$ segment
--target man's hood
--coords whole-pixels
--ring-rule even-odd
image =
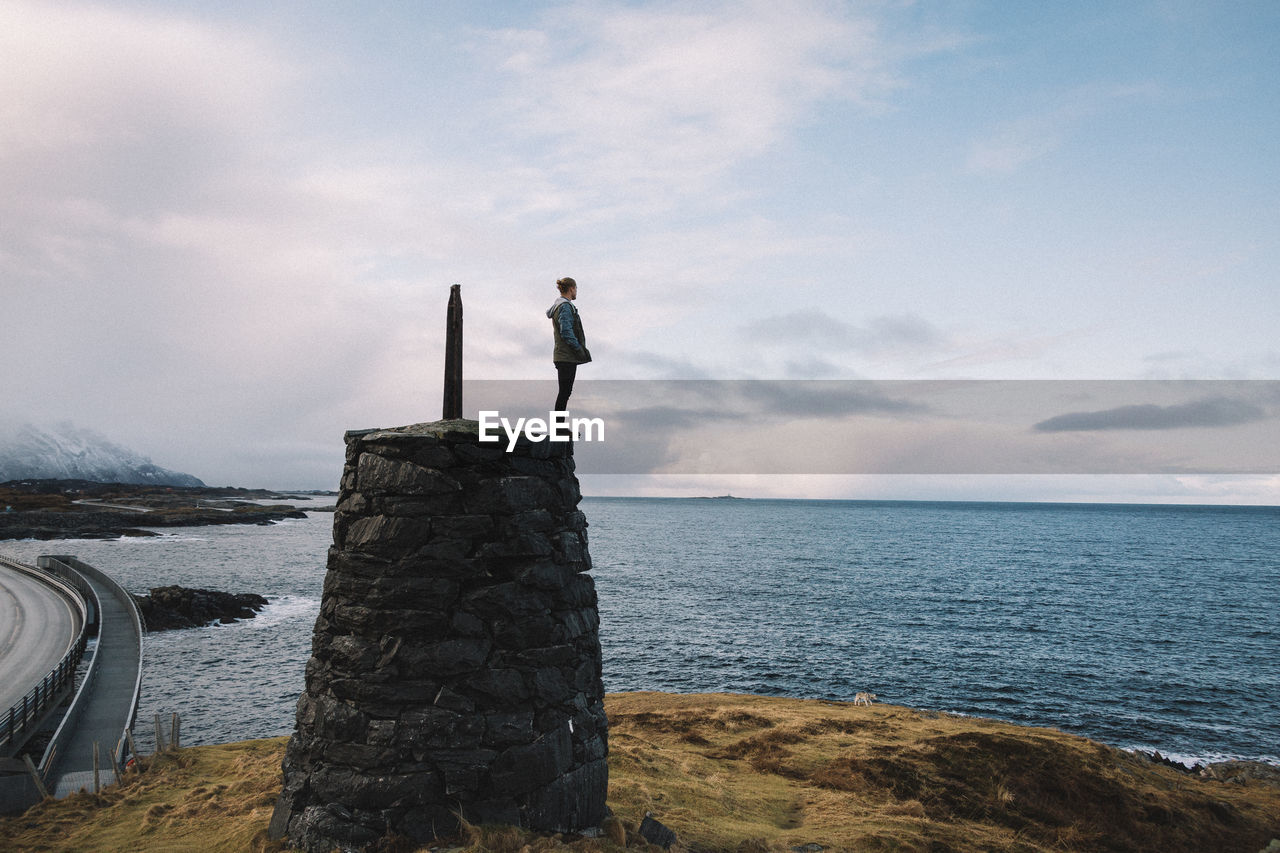
[[[572,301],[563,296],[559,296],[548,310],[547,309],[546,316],[550,319],[561,304]]]

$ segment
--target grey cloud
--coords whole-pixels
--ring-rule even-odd
[[[914,314],[887,315],[871,318],[863,325],[855,325],[831,316],[817,309],[805,309],[768,317],[741,327],[742,336],[759,344],[778,346],[786,345],[870,354],[903,349],[919,350],[936,348],[946,343],[947,336],[934,325]]]
[[[636,365],[648,371],[654,371],[666,378],[675,379],[705,379],[709,378],[705,370],[686,359],[675,358],[649,351],[635,351],[625,352],[619,351],[613,359]]]
[[[595,413],[604,412],[624,423],[648,429],[682,429],[717,421],[753,420],[760,421],[800,417],[839,417],[849,415],[874,415],[897,416],[922,415],[931,412],[930,406],[904,395],[916,386],[853,380],[580,380],[575,386],[573,403]],[[519,414],[534,413],[555,395],[555,380],[466,380],[463,393],[467,408],[499,409]]]
[[[844,371],[837,365],[824,359],[816,358],[809,358],[802,361],[798,360],[788,360],[785,364],[784,369],[786,374],[789,378],[800,379],[829,378],[839,376]]]
[[[1267,417],[1271,396],[1280,391],[1280,382],[1003,381],[739,380],[584,380],[576,384],[571,406],[573,417],[600,417],[606,426],[603,442],[583,442],[574,449],[580,474],[814,473],[1021,474],[1274,473],[1280,446],[1274,436],[1280,420]],[[498,409],[504,416],[545,416],[556,389],[554,380],[467,380],[464,400],[467,406]],[[1025,424],[1044,413],[1091,404],[1083,401],[1159,401],[1057,416],[1030,431]],[[1258,421],[1249,441],[1225,441],[1213,430],[1174,430],[1178,426],[1224,426]],[[1037,438],[1038,433],[1088,429],[1063,441]],[[1157,439],[1118,430],[1168,429]]]
[[[757,342],[771,344],[791,343],[808,340],[826,343],[844,343],[856,333],[854,326],[831,317],[820,311],[811,309],[791,312],[769,317],[744,326],[742,330],[744,336]]]
[[[922,318],[912,314],[876,316],[869,321],[866,334],[868,342],[880,348],[901,347],[928,348],[945,343],[945,335],[933,325]]]
[[[799,417],[837,417],[856,414],[895,415],[924,414],[929,406],[887,392],[873,382],[840,380],[597,380],[584,382],[584,390],[597,389],[620,412],[642,412],[647,417],[664,416],[669,427],[720,420],[771,420]]]
[[[605,443],[582,442],[574,447],[578,470],[630,474],[648,474],[680,461],[672,446],[672,438],[722,417],[718,412],[709,409],[695,410],[665,405],[654,405],[620,410],[607,418],[608,432]]]
[[[1188,428],[1206,428],[1232,426],[1264,420],[1268,417],[1265,411],[1252,403],[1223,397],[1213,397],[1181,404],[1162,406],[1153,404],[1129,405],[1098,411],[1065,413],[1034,424],[1033,430],[1043,432],[1126,430],[1158,430]]]
[[[738,417],[739,413],[728,413],[715,409],[693,410],[671,406],[649,406],[641,408],[624,409],[613,415],[614,419],[630,428],[646,432],[670,431],[688,429],[719,420],[732,420]]]
[[[1143,361],[1149,363],[1159,363],[1179,361],[1183,361],[1198,357],[1198,354],[1193,351],[1187,350],[1170,350],[1156,353],[1152,353],[1143,357]]]
[[[869,383],[839,380],[788,381],[754,381],[741,383],[741,395],[754,403],[758,414],[773,416],[839,416],[857,414],[896,415],[923,414],[929,409],[923,404],[885,394],[869,387]]]
[[[570,407],[574,416],[603,417],[608,438],[601,444],[584,443],[575,450],[580,471],[636,474],[650,472],[685,463],[676,450],[682,440],[708,426],[749,424],[752,430],[771,430],[789,418],[822,422],[854,415],[909,416],[929,412],[928,406],[887,392],[871,382],[835,380],[582,380],[576,383]],[[464,411],[471,416],[481,410],[497,410],[512,421],[521,416],[545,417],[556,390],[555,380],[465,380],[464,385]]]

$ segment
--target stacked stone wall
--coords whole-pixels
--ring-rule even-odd
[[[472,823],[501,822],[554,831],[574,831],[598,825],[605,815],[607,724],[604,712],[597,605],[583,516],[570,443],[522,442],[509,454],[498,444],[480,444],[474,421],[447,421],[399,429],[348,434],[346,463],[311,658],[284,764],[284,785],[270,833],[306,850],[359,849],[393,834],[423,841],[454,832],[459,815]]]

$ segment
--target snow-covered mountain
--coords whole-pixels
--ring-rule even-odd
[[[113,443],[97,433],[64,422],[40,428],[28,423],[6,423],[0,420],[0,482],[23,479],[79,479],[98,482],[202,487],[204,483],[190,475],[161,468],[137,453]]]

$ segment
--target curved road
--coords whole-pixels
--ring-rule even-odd
[[[57,665],[74,643],[80,628],[80,617],[63,595],[51,587],[25,573],[0,564],[0,712],[4,712],[30,690]]]

